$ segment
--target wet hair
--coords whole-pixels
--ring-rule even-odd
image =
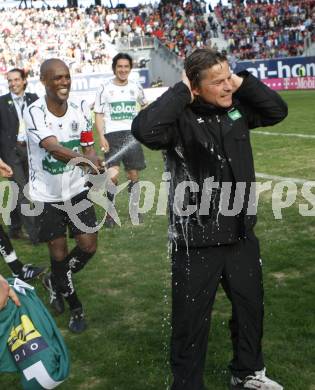
[[[119,53],[113,58],[112,63],[112,69],[114,73],[116,68],[117,62],[121,59],[125,59],[129,61],[130,67],[131,69],[133,65],[133,61],[132,58],[129,54],[125,53]]]
[[[187,76],[193,88],[200,86],[200,83],[203,78],[203,71],[223,62],[227,61],[227,58],[225,54],[215,50],[204,48],[206,49],[197,49],[189,55],[186,59],[184,63],[184,68]]]
[[[11,73],[15,72],[20,74],[20,76],[25,82],[24,86],[24,90],[26,89],[27,85],[27,80],[26,82],[27,76],[27,74],[24,69],[18,68],[12,68],[14,69],[10,69],[7,73],[7,76],[10,72]]]

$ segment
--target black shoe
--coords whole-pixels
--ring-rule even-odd
[[[14,275],[12,276],[18,278],[24,281],[27,281],[33,279],[37,277],[43,273],[45,269],[44,267],[38,267],[34,266],[31,264],[25,264],[22,268],[20,272],[15,274],[16,273],[11,274]]]
[[[104,225],[104,227],[110,229],[115,227],[116,225],[116,223],[112,217],[108,214],[107,213]]]
[[[52,283],[51,277],[51,273],[47,273],[43,278],[42,281],[44,286],[49,293],[50,297],[49,296],[50,305],[53,309],[58,315],[63,313],[65,309],[65,307],[63,299],[62,294],[56,290]]]
[[[86,322],[84,316],[83,310],[80,306],[79,308],[73,309],[70,313],[69,330],[74,333],[79,333],[83,332],[86,328],[87,327]]]

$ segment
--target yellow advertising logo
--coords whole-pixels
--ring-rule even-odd
[[[24,314],[24,315],[21,316],[21,322],[22,323],[17,326],[12,328],[8,341],[9,349],[10,347],[11,352],[13,352],[28,342],[36,338],[42,337],[41,336],[41,335],[35,328],[32,322],[28,316]]]

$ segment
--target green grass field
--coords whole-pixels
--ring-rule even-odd
[[[122,222],[122,228],[100,231],[98,252],[84,271],[75,276],[76,286],[84,304],[88,322],[88,330],[80,336],[71,334],[67,329],[68,313],[55,319],[70,350],[72,367],[69,379],[58,388],[65,390],[160,390],[169,388],[171,381],[168,362],[170,326],[170,266],[167,251],[167,217],[155,215],[156,204],[146,216],[144,225],[137,227],[132,226],[127,217],[127,190],[118,196],[118,207]],[[272,199],[270,190],[260,196],[259,217],[256,232],[260,239],[264,268],[265,296],[265,318],[264,351],[268,374],[281,382],[287,390],[315,390],[315,282],[314,242],[315,218],[300,216],[298,206],[306,202],[299,192],[295,204],[283,212],[283,219],[275,220],[272,210]],[[314,180],[315,156],[315,139],[254,134],[252,140],[255,157],[256,171],[264,174]],[[228,388],[229,376],[227,365],[231,356],[231,347],[227,325],[230,314],[230,304],[219,289],[214,309],[205,374],[208,390],[223,390]],[[315,135],[315,92],[297,92],[282,93],[289,106],[289,117],[278,126],[264,130],[271,132],[294,133]],[[14,241],[15,248],[23,261],[48,265],[48,254],[45,244],[34,248],[26,242]],[[142,179],[153,181],[158,189],[163,169],[161,153],[146,150],[147,168],[142,175]],[[13,390],[20,389],[17,375],[0,374],[0,390]],[[38,280],[36,284],[38,294],[48,304],[48,297]],[[9,275],[8,268],[1,261],[0,274]],[[99,217],[103,216],[103,211],[99,209]]]

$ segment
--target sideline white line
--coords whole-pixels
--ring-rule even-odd
[[[277,181],[289,181],[293,182],[297,184],[303,184],[307,182],[314,183],[314,181],[307,179],[294,178],[271,175],[263,173],[256,172],[256,177],[259,178],[272,180]]]
[[[252,130],[251,132],[255,134],[266,135],[280,136],[295,137],[310,139],[315,139],[315,135],[310,135],[294,133],[284,133],[272,132],[256,130]]]

